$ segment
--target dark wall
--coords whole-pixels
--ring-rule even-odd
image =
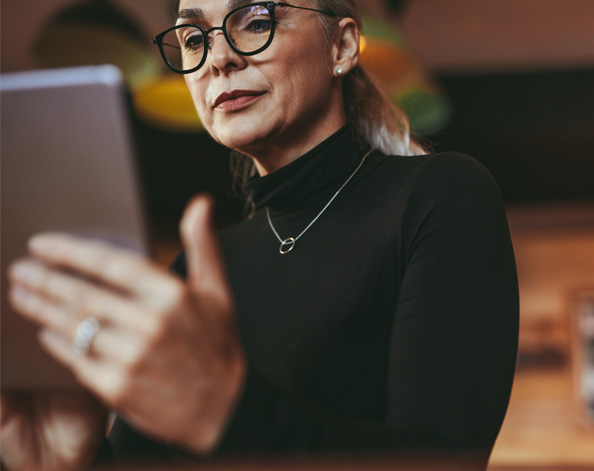
[[[495,176],[508,203],[544,201],[594,200],[594,69],[572,71],[486,75],[442,76],[438,78],[453,105],[454,115],[448,127],[430,137],[436,150],[456,150],[468,153],[483,162]]]
[[[215,143],[206,133],[176,133],[155,129],[134,117],[139,165],[143,178],[148,213],[156,236],[170,236],[176,234],[179,220],[188,201],[197,193],[206,192],[216,196],[216,217],[218,226],[223,227],[240,219],[242,214],[243,204],[238,197],[234,195],[229,168],[229,150]]]

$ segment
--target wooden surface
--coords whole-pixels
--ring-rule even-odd
[[[518,269],[521,304],[519,367],[517,371],[508,413],[492,455],[491,469],[528,468],[532,467],[563,470],[578,467],[594,470],[594,427],[587,427],[584,414],[578,402],[574,375],[576,355],[572,355],[577,339],[572,318],[576,314],[575,305],[580,293],[594,290],[594,205],[567,207],[515,208],[509,215]]]
[[[588,428],[580,421],[579,409],[574,398],[573,379],[570,368],[562,368],[549,370],[521,371],[517,374],[507,416],[491,457],[490,470],[511,467],[530,467],[539,466],[560,470],[579,466],[594,469],[594,428]]]

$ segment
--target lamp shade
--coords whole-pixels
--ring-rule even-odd
[[[450,104],[437,85],[429,76],[427,72],[415,58],[405,39],[394,26],[385,23],[377,18],[365,17],[363,24],[363,34],[361,42],[360,60],[363,67],[375,77],[390,98],[408,115],[413,131],[422,134],[433,132],[445,126],[449,120],[451,112]]]
[[[189,91],[182,76],[170,74],[160,77],[151,83],[135,91],[133,98],[137,113],[143,120],[156,127],[176,132],[200,132],[204,130],[196,111]]]

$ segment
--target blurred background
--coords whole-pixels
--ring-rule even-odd
[[[521,296],[521,327],[517,374],[507,417],[492,457],[490,469],[590,469],[594,467],[594,0],[371,0],[360,3],[366,12],[361,61],[376,74],[390,96],[409,114],[415,133],[435,152],[454,150],[468,153],[483,163],[498,180],[507,208],[517,258]],[[217,198],[217,225],[223,227],[241,219],[242,203],[231,190],[227,151],[214,143],[202,130],[182,80],[165,69],[150,39],[173,23],[173,0],[3,0],[1,7],[1,72],[111,62],[123,69],[130,92],[130,109],[144,185],[155,254],[160,263],[168,264],[179,249],[176,225],[190,196],[206,190]]]

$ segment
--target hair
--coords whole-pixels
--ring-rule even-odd
[[[405,114],[390,99],[369,73],[359,64],[343,78],[343,98],[347,120],[354,130],[358,141],[369,145],[387,155],[401,155],[408,156],[426,154],[426,149],[411,136],[410,124]],[[318,14],[328,45],[334,40],[339,32],[339,24],[342,18],[353,18],[361,31],[363,25],[356,0],[311,0],[314,8],[327,12],[333,15]],[[231,155],[231,165],[235,192],[241,195],[243,184],[257,172],[253,160],[234,150]],[[253,205],[247,201],[247,212],[252,213]],[[178,0],[175,7],[176,11],[180,4]]]
[[[348,122],[354,129],[359,139],[370,144],[372,148],[377,149],[387,155],[403,155],[407,156],[425,154],[425,149],[411,137],[410,125],[406,115],[388,97],[381,87],[365,69],[359,64],[343,78],[343,99]],[[329,44],[338,34],[338,25],[342,18],[353,18],[361,32],[363,26],[356,0],[311,0],[317,9],[331,13],[336,16],[318,14]]]

